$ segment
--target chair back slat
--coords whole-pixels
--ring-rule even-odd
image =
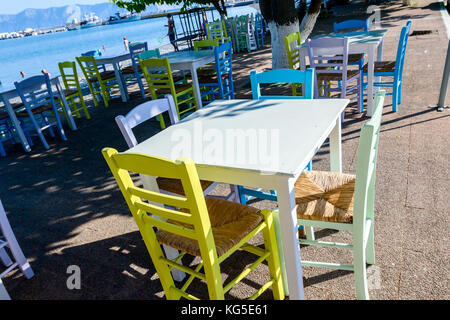
[[[314,91],[314,69],[310,68],[305,71],[286,69],[278,69],[260,73],[257,73],[255,70],[251,71],[250,76],[253,99],[312,99]],[[275,84],[277,83],[283,83],[300,84],[304,85],[304,96],[262,96],[260,90],[260,84]]]
[[[357,154],[357,161],[354,206],[354,210],[355,214],[353,223],[359,225],[359,227],[364,228],[365,227],[366,215],[368,210],[373,210],[374,200],[374,190],[376,171],[376,163],[377,159],[379,138],[385,93],[384,89],[377,92],[374,103],[374,111],[371,119],[362,126]]]
[[[324,73],[334,73],[342,75],[342,80],[344,83],[347,79],[348,50],[349,46],[348,41],[349,39],[345,37],[343,38],[322,37],[315,39],[307,39],[306,43],[307,43],[308,52],[311,68],[315,68],[316,80],[317,82],[317,75]]]
[[[211,50],[218,46],[219,46],[219,40],[217,39],[205,39],[207,40],[202,40],[194,41],[194,49],[195,51],[204,50]]]
[[[92,56],[83,56],[79,57],[76,57],[76,59],[87,81],[90,81],[88,80],[94,78],[96,79],[100,79],[100,74],[95,58]]]
[[[217,261],[217,253],[205,200],[195,165],[191,159],[181,159],[174,161],[154,156],[132,153],[119,153],[111,148],[104,148],[102,153],[122,192],[152,258],[156,261],[164,256],[157,240],[154,227],[176,234],[197,240],[202,256]],[[176,196],[142,190],[135,186],[130,173],[176,179],[181,180],[185,196]],[[186,209],[179,212],[163,207],[177,200]],[[164,221],[166,217],[170,217],[170,220]]]
[[[403,70],[405,55],[406,55],[407,42],[409,35],[410,31],[411,21],[408,21],[406,25],[402,28],[398,46],[397,50],[395,68],[395,76],[396,78],[400,78]]]
[[[369,17],[368,19],[364,20],[348,20],[340,22],[334,22],[333,27],[335,35],[336,34],[342,32],[346,32],[360,30],[367,32],[369,31],[370,19]]]
[[[138,55],[148,50],[148,47],[147,42],[134,42],[131,44],[129,44],[129,50],[132,63],[135,73],[139,73],[138,70],[138,59],[139,61]]]
[[[50,103],[54,105],[54,96],[51,87],[50,80],[48,74],[47,74],[30,77],[19,82],[14,83],[16,87],[20,97],[23,103],[27,110],[32,110],[41,106],[47,105]]]
[[[289,66],[290,69],[297,69],[299,68],[300,60],[300,55],[298,47],[301,45],[301,39],[300,32],[295,32],[297,33],[292,33],[287,36],[284,38],[285,48],[286,49]]]
[[[58,63],[58,65],[63,82],[66,90],[80,90],[80,86],[79,81],[76,65],[74,61],[65,61],[67,62],[62,62]]]
[[[233,83],[232,60],[232,45],[231,41],[222,44],[214,48],[214,53],[218,85],[219,93],[221,99],[225,99],[227,96],[234,100],[234,87]],[[227,83],[225,84],[222,76],[226,74],[227,76]]]
[[[167,95],[162,99],[154,100],[145,102],[139,105],[134,108],[124,116],[120,115],[115,118],[117,124],[126,141],[129,148],[135,147],[138,143],[132,129],[142,123],[161,114],[167,110],[172,124],[178,123],[178,117],[174,101],[171,95]]]
[[[144,60],[152,58],[159,58],[161,57],[160,52],[158,48],[150,50],[147,50],[142,52],[137,55],[139,61],[140,60]]]

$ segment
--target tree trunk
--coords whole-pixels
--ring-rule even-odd
[[[292,33],[299,31],[299,23],[294,0],[284,0],[280,1],[274,0],[260,0],[259,3],[261,12],[269,27],[271,36],[272,54],[272,69],[288,68],[288,62],[284,42],[284,37]]]
[[[309,36],[311,33],[315,25],[317,19],[320,13],[321,9],[322,0],[311,0],[311,2],[309,8],[300,25],[301,42],[303,43]]]

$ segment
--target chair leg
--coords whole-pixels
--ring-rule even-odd
[[[11,299],[6,289],[3,284],[2,280],[0,278],[0,300],[11,300]]]
[[[366,254],[366,260],[367,264],[371,264],[371,265],[375,264],[375,259],[374,240],[374,232],[373,219],[372,222],[368,237],[366,246],[365,250]]]
[[[367,282],[366,267],[366,258],[365,249],[363,245],[363,234],[354,235],[354,246],[353,250],[354,268],[355,285],[356,291],[356,296],[358,300],[368,300],[369,298]]]
[[[363,90],[362,88],[363,84],[362,77],[362,73],[360,73],[360,75],[358,78],[358,112],[361,113],[363,112]]]
[[[247,204],[247,200],[246,196],[243,191],[243,187],[241,186],[236,187],[238,188],[238,193],[239,199],[241,204],[245,205]]]
[[[6,248],[1,248],[0,251],[0,259],[5,267],[6,267],[10,266],[13,262],[7,253],[5,249]]]
[[[274,282],[272,286],[273,294],[275,300],[283,300],[284,298],[283,282],[279,256],[279,250],[277,244],[277,239],[275,231],[275,225],[273,216],[272,212],[263,209],[262,214],[264,215],[264,219],[267,225],[263,230],[263,234],[265,250],[271,253],[267,259],[270,275]]]
[[[86,119],[91,119],[91,117],[87,109],[83,96],[81,92],[79,92],[79,97],[81,105],[86,117]]]
[[[19,267],[24,274],[27,279],[28,279],[34,276],[34,273],[24,255],[18,243],[11,227],[5,213],[3,206],[0,201],[0,228],[7,242],[13,256],[16,262],[18,263]]]
[[[306,226],[304,227],[305,229],[307,240],[315,240],[314,229],[314,228],[310,226]]]
[[[6,153],[3,146],[2,142],[0,140],[0,156],[5,157],[6,157]]]
[[[273,211],[272,214],[273,214],[273,218],[275,231],[276,239],[277,243],[278,253],[280,264],[282,278],[285,296],[289,296],[286,268],[285,263],[285,259],[283,250],[283,246],[281,236],[281,230],[279,216],[279,212],[277,211]]]
[[[398,93],[399,87],[394,82],[392,97],[392,110],[395,112],[397,112],[398,106],[398,102],[399,98],[398,97]]]

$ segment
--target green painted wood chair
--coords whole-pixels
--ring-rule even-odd
[[[139,63],[143,71],[152,99],[157,99],[167,94],[171,94],[174,100],[179,120],[187,113],[197,109],[193,86],[189,83],[175,83],[168,58],[157,59],[152,58],[143,60],[139,58]],[[161,114],[159,117],[162,129],[166,128]],[[186,106],[181,110],[180,108],[182,104]]]
[[[67,61],[58,63],[59,70],[64,84],[64,91],[65,97],[70,107],[72,112],[79,118],[81,118],[80,111],[83,111],[87,119],[91,118],[86,106],[80,85],[76,66],[75,62],[71,61]],[[58,96],[57,99],[58,103],[64,108],[64,106],[60,98]],[[67,123],[70,123],[65,112],[64,113]]]
[[[262,210],[217,198],[205,198],[202,189],[195,165],[191,159],[181,159],[173,161],[149,155],[129,153],[119,153],[111,148],[104,148],[102,153],[122,192],[143,239],[159,277],[167,299],[176,301],[182,297],[191,300],[199,299],[187,291],[190,285],[196,278],[206,282],[210,300],[224,300],[225,294],[263,262],[267,262],[270,279],[250,297],[251,300],[256,298],[271,286],[274,299],[280,300],[285,299],[278,256],[278,252],[272,212],[268,210]],[[185,195],[169,195],[136,187],[129,172],[147,175],[181,180]],[[256,256],[257,260],[224,286],[221,273],[220,264],[238,250],[243,250]],[[176,285],[171,273],[173,267],[191,275],[182,285]],[[186,254],[201,258],[201,262],[194,269],[178,263]],[[170,260],[164,253],[161,244],[172,247],[180,251],[179,257]],[[248,242],[261,231],[265,246],[255,246]]]
[[[366,264],[375,264],[374,241],[374,198],[377,154],[381,121],[384,101],[385,91],[380,89],[375,98],[375,108],[372,118],[362,126],[357,154],[356,175],[324,171],[304,171],[294,186],[297,209],[298,224],[312,227],[351,231],[353,239],[352,244],[316,240],[314,236],[310,239],[299,239],[301,245],[314,245],[344,249],[349,249],[353,251],[353,264],[348,264],[306,261],[302,260],[302,266],[310,266],[354,271],[356,294],[357,299],[369,299],[366,275]]]
[[[236,40],[239,51],[240,52],[245,51],[249,52],[251,51],[250,42],[250,32],[249,19],[248,15],[243,15],[236,18],[235,17],[236,29],[237,33],[236,34]]]
[[[98,106],[97,95],[99,94],[102,96],[105,106],[108,107],[111,96],[112,91],[120,92],[118,81],[120,81],[116,77],[114,71],[106,71],[100,72],[94,56],[82,56],[80,57],[76,57],[76,59],[81,68],[84,75],[92,96],[95,106]]]
[[[301,39],[300,32],[296,32],[290,34],[284,38],[285,47],[289,66],[289,69],[300,70],[300,56],[298,47],[301,45]],[[292,84],[292,96],[302,95],[302,92],[298,93],[297,88],[301,88],[301,84]]]
[[[214,21],[206,23],[205,25],[207,33],[207,37],[210,41],[211,40],[217,39],[218,40],[220,44],[230,41],[230,37],[228,35],[224,20],[217,20],[219,21]]]

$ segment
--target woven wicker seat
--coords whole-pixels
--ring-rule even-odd
[[[395,61],[376,61],[374,64],[374,72],[394,72],[395,70]],[[368,64],[366,64],[365,66],[364,64],[363,70],[366,74],[368,71]]]
[[[182,184],[180,180],[175,179],[165,178],[159,177],[158,179],[157,177],[157,182],[160,189],[163,190],[173,193],[181,195],[184,195],[184,192]],[[214,183],[210,181],[200,180],[201,186],[203,190],[205,190]]]
[[[217,81],[217,75],[213,74],[209,74],[211,75],[199,75],[198,77],[198,81],[200,84],[205,83],[216,83]],[[223,81],[224,80],[228,78],[228,73],[226,73],[221,75]]]
[[[176,93],[179,93],[193,88],[191,84],[175,84],[175,89]],[[155,91],[157,95],[164,94],[171,94],[171,92],[169,88],[155,88]]]
[[[100,73],[100,76],[103,81],[109,80],[115,78],[115,72],[113,71],[105,71]],[[93,78],[89,78],[90,83],[91,82],[95,82],[98,81],[96,77],[91,77]]]
[[[348,62],[351,63],[355,63],[364,58],[364,53],[359,53],[357,54],[348,54]],[[343,60],[331,60],[328,62],[333,63],[340,62]]]
[[[121,69],[122,74],[134,74],[135,72],[133,66],[134,65],[131,65],[127,66]],[[142,70],[140,66],[138,64],[137,68],[139,73],[143,71]]]
[[[78,92],[78,90],[63,90],[65,97],[71,96],[71,95],[79,93]]]
[[[259,210],[255,208],[216,198],[205,198],[206,203],[212,228],[213,237],[216,245],[217,253],[219,257],[230,249],[235,245],[254,229],[264,219]],[[188,253],[195,256],[200,256],[200,250],[197,241],[162,230],[157,231],[157,237],[160,242]],[[170,222],[188,228],[193,228],[190,225],[174,221]]]
[[[34,115],[42,113],[46,111],[52,111],[52,106],[50,105],[42,105],[44,106],[40,106],[32,110],[32,112]],[[26,110],[24,110],[22,111],[17,113],[17,117],[28,117],[28,114]]]
[[[317,220],[324,221],[346,223],[353,223],[353,210],[354,190],[356,177],[353,175],[333,172],[313,171],[306,171],[300,176],[295,185],[295,193],[297,208],[297,218],[302,219]]]
[[[329,72],[331,73],[317,73],[317,80],[320,81],[341,81],[342,79],[342,74],[337,73],[333,73]],[[359,70],[347,70],[347,79],[350,79],[358,75],[359,74]]]

